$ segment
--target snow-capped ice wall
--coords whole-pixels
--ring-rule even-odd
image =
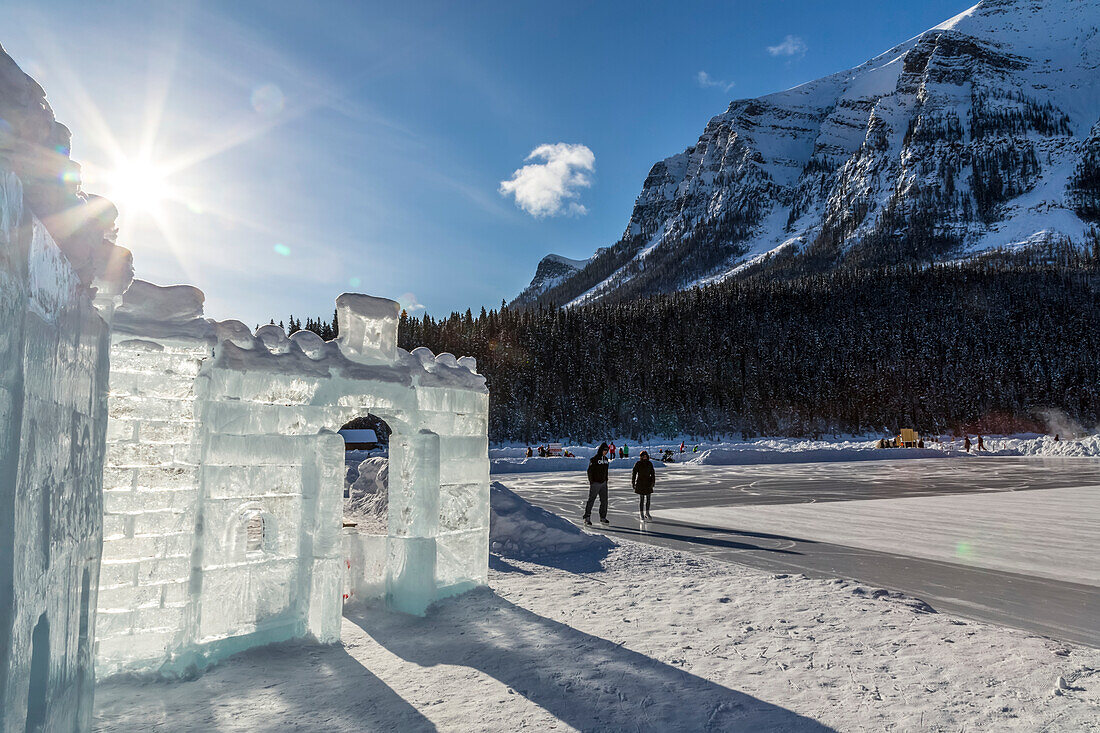
[[[398,307],[393,301],[352,293],[337,299],[341,339],[327,343],[309,331],[286,337],[279,327],[263,326],[254,335],[241,322],[216,322],[202,318],[202,292],[185,286],[162,288],[136,280],[115,314],[109,405],[110,418],[104,493],[104,566],[100,588],[97,665],[106,673],[154,668],[171,671],[250,646],[305,635],[324,641],[338,640],[344,594],[385,596],[395,609],[421,614],[434,599],[486,583],[488,555],[487,389],[472,360],[416,349],[411,354],[396,347]],[[350,419],[370,412],[391,426],[388,532],[383,538],[341,532],[344,443],[335,432]]]
[[[67,256],[60,250],[40,220],[25,205],[21,179],[6,165],[0,144],[0,358],[0,731],[85,730],[90,727],[94,682],[92,646],[101,550],[101,486],[106,420],[108,329]]]

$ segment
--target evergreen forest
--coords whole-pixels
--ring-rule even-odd
[[[531,442],[552,440],[593,441],[609,437],[816,435],[839,432],[896,432],[904,426],[932,433],[963,431],[996,433],[1043,428],[1042,415],[1056,409],[1086,427],[1100,424],[1100,238],[1095,232],[1086,249],[1059,242],[1013,254],[996,253],[963,262],[841,268],[825,272],[769,271],[707,287],[564,309],[546,305],[434,316],[400,314],[399,346],[475,356],[490,389],[490,440]],[[307,327],[332,335],[335,324],[308,318]]]

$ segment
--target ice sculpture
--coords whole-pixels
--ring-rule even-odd
[[[398,305],[392,301],[351,293],[336,300],[341,338],[329,343],[306,331],[287,338],[279,327],[265,326],[253,334],[240,322],[215,322],[202,317],[202,292],[184,285],[164,288],[136,280],[117,309],[111,354],[110,415],[104,497],[104,562],[100,585],[97,665],[104,673],[155,668],[168,672],[256,644],[306,635],[325,641],[338,640],[343,597],[385,596],[392,607],[417,615],[437,598],[486,583],[488,556],[487,390],[474,362],[417,349],[412,355],[396,347]],[[353,418],[370,412],[391,426],[388,525],[384,537],[341,529],[345,445],[335,431]]]
[[[80,167],[69,158],[69,130],[55,120],[43,90],[0,49],[0,442],[0,732],[89,729],[96,670],[183,669],[246,647],[307,634],[324,642],[338,640],[343,596],[384,595],[395,609],[421,614],[433,600],[486,582],[488,555],[487,389],[472,360],[397,349],[397,303],[349,293],[337,300],[342,339],[326,343],[310,332],[293,334],[203,318],[203,293],[189,286],[161,287],[133,280],[130,253],[114,244],[114,205],[80,190]],[[343,442],[335,431],[350,419],[371,411],[393,427],[386,535],[341,533]]]
[[[0,731],[86,730],[90,727],[94,687],[93,644],[102,529],[101,486],[107,416],[108,324],[94,306],[99,303],[109,319],[113,298],[125,289],[131,276],[129,254],[105,236],[113,226],[113,206],[80,192],[79,168],[68,158],[68,130],[54,120],[41,88],[0,49],[0,544]]]
[[[100,563],[101,485],[106,423],[108,327],[94,308],[90,294],[40,221],[24,207],[20,180],[0,165],[0,319],[4,329],[0,344],[0,730],[84,730],[90,726],[93,688],[92,638]]]

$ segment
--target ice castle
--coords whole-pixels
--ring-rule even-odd
[[[340,338],[327,343],[308,330],[287,337],[278,326],[263,326],[254,334],[239,321],[217,322],[202,318],[203,293],[188,286],[161,287],[135,280],[115,313],[112,339],[107,454],[104,482],[104,543],[97,628],[97,664],[102,672],[183,667],[252,645],[307,635],[322,641],[338,640],[343,596],[386,598],[393,608],[419,615],[436,598],[485,584],[488,564],[487,389],[473,359],[397,349],[398,303],[365,295],[343,294],[337,301]],[[388,532],[382,537],[341,530],[345,442],[335,431],[351,419],[371,412],[391,426]]]
[[[89,729],[96,675],[128,671],[182,672],[248,647],[299,637],[336,642],[345,598],[380,598],[399,611],[421,615],[433,600],[487,583],[489,513],[487,438],[488,391],[473,359],[397,348],[397,303],[354,293],[337,299],[340,338],[327,343],[308,331],[287,336],[276,326],[251,330],[237,321],[219,322],[203,317],[203,293],[190,286],[161,287],[133,279],[129,252],[114,244],[114,206],[80,190],[79,167],[68,158],[69,131],[54,120],[43,90],[0,49],[0,403],[0,732]],[[371,412],[392,427],[386,534],[369,534],[342,526],[344,443],[336,432],[345,422]]]

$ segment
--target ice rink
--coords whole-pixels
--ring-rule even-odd
[[[668,546],[765,569],[863,581],[917,595],[937,609],[1026,629],[1064,640],[1100,646],[1100,573],[1096,569],[1096,549],[1100,536],[1100,462],[1095,459],[985,457],[721,467],[671,466],[658,470],[652,522],[640,523],[627,471],[610,473],[610,534]],[[524,497],[578,523],[587,489],[584,473],[503,476],[499,479]]]

